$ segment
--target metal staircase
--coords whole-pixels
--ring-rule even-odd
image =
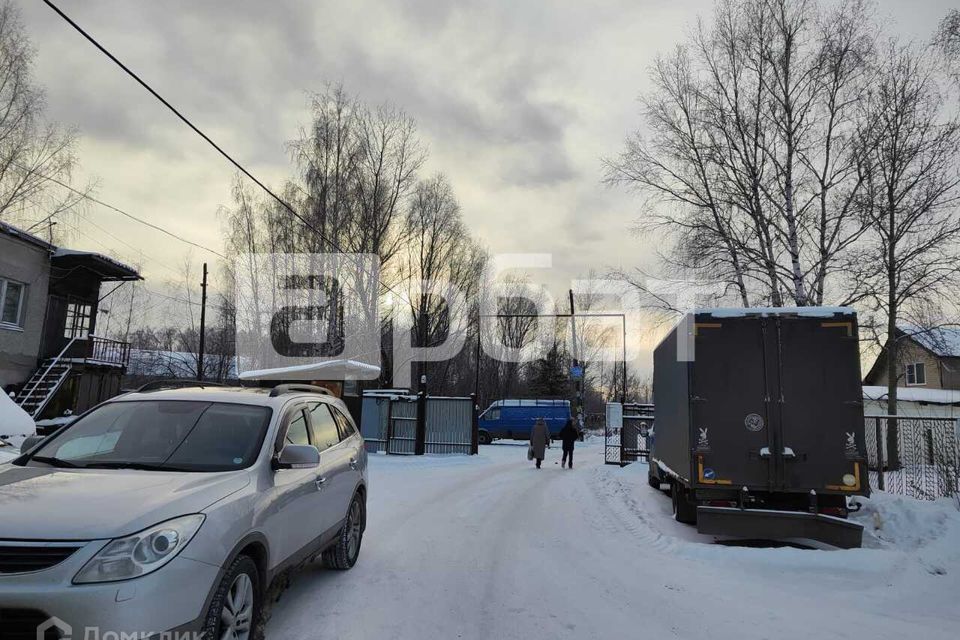
[[[34,418],[38,417],[42,411],[68,378],[72,367],[71,361],[64,359],[65,355],[78,339],[73,337],[56,358],[46,360],[19,392],[15,400],[20,407]]]
[[[36,418],[61,387],[69,375],[72,368],[71,363],[48,360],[36,371],[17,396],[16,401],[24,411]]]

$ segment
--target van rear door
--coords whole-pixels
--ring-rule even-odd
[[[776,319],[780,359],[780,406],[783,454],[777,480],[778,488],[785,490],[808,488],[838,492],[860,493],[866,484],[860,462],[866,449],[863,440],[863,411],[861,401],[858,334],[855,316],[837,316],[832,318],[800,317],[785,317]]]
[[[768,490],[773,480],[770,454],[773,441],[768,390],[769,350],[766,339],[764,317],[713,317],[708,314],[698,314],[694,324],[695,354],[691,368],[692,464],[692,485],[704,488],[740,487],[746,486],[752,490]]]

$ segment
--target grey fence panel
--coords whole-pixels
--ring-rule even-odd
[[[425,423],[426,428],[425,443],[425,452],[429,454],[461,454],[470,455],[472,451],[473,425],[473,402],[471,398],[431,398],[427,397]]]
[[[390,398],[386,397],[364,397],[362,401],[361,424],[361,433],[364,439],[367,451],[372,453],[386,451],[388,418]]]
[[[403,397],[390,400],[390,410],[388,430],[388,443],[386,451],[390,454],[398,454],[411,455],[415,454],[417,414],[417,403],[415,397]]]
[[[957,495],[960,482],[960,448],[958,444],[957,421],[951,418],[915,417],[867,416],[865,430],[871,488],[920,499],[930,500]],[[890,423],[896,419],[897,442],[900,454],[897,461],[890,461]]]

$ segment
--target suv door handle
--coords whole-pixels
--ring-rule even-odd
[[[351,458],[349,464],[349,465],[353,470],[357,470],[358,465],[358,461],[357,458]]]
[[[321,490],[326,481],[326,477],[321,476],[316,479],[316,486],[318,490]]]

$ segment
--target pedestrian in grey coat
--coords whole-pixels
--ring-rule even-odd
[[[530,442],[530,447],[533,453],[533,457],[536,461],[536,468],[541,468],[541,464],[545,457],[545,449],[550,447],[550,435],[548,427],[543,418],[538,418],[535,423],[531,431]]]

